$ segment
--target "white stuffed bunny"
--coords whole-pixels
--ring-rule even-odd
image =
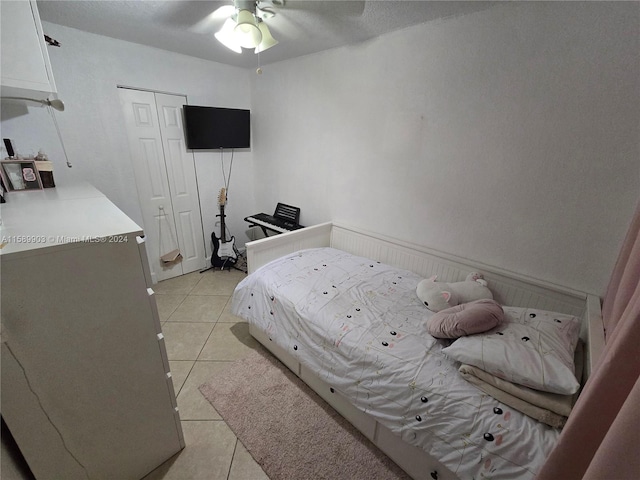
[[[429,310],[437,312],[456,305],[482,299],[493,299],[493,295],[487,287],[487,282],[484,280],[483,275],[477,272],[472,272],[467,276],[465,281],[449,283],[443,282],[436,282],[437,275],[423,280],[418,285],[416,291],[417,295]]]

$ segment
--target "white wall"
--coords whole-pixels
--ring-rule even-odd
[[[255,182],[258,210],[269,211],[278,200],[301,207],[303,225],[333,219],[584,291],[603,294],[640,190],[639,120],[640,116],[639,3],[514,2],[470,15],[420,25],[362,44],[263,67],[264,74],[253,78]]]
[[[53,162],[56,185],[62,185],[81,180],[88,181],[98,188],[135,221],[143,226],[131,164],[129,146],[117,89],[118,85],[186,95],[190,104],[242,108],[250,108],[250,90],[249,71],[92,34],[45,22],[44,31],[62,44],[60,48],[48,47],[59,95],[66,105],[65,111],[56,114],[66,149],[73,168],[67,168],[54,125],[46,109],[38,107],[28,107],[2,102],[2,138],[12,138],[18,154],[32,154],[42,148]],[[239,212],[254,211],[253,162],[251,150],[235,153],[227,210],[227,225],[237,236],[240,243],[246,241],[242,234],[246,226]],[[214,228],[219,236],[220,230],[215,224],[218,211],[217,194],[224,185],[219,152],[197,152],[195,158],[208,256],[211,252],[210,235]],[[225,166],[228,174],[230,154],[225,152]]]

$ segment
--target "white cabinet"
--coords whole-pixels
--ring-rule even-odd
[[[140,228],[96,189],[85,184],[73,187],[11,193],[3,207],[0,234],[5,245],[0,250],[2,281],[2,340],[1,413],[37,479],[84,479],[88,478],[139,479],[161,464],[185,446],[155,299],[151,287],[143,234]]]
[[[0,1],[1,37],[0,49],[1,57],[1,96],[26,97],[40,99],[46,99],[57,93],[41,23],[35,0],[22,0],[20,1]]]

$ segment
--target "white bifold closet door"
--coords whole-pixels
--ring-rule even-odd
[[[184,137],[182,108],[186,103],[186,97],[125,88],[118,88],[128,134],[134,174],[142,213],[151,273],[154,282],[195,271],[205,266],[205,246],[193,154],[187,151]],[[177,248],[181,251],[182,261],[169,265],[164,265],[160,257]]]

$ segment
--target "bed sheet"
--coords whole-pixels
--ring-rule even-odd
[[[421,303],[414,292],[421,277],[413,273],[331,248],[302,250],[265,265],[239,283],[233,295],[232,311],[268,334],[270,339],[283,348],[357,407],[371,415],[405,441],[424,450],[463,479],[532,479],[556,443],[560,431],[534,420],[494,399],[463,379],[458,371],[460,364],[447,358],[441,351],[449,342],[431,337],[426,330],[426,321],[431,314]]]

